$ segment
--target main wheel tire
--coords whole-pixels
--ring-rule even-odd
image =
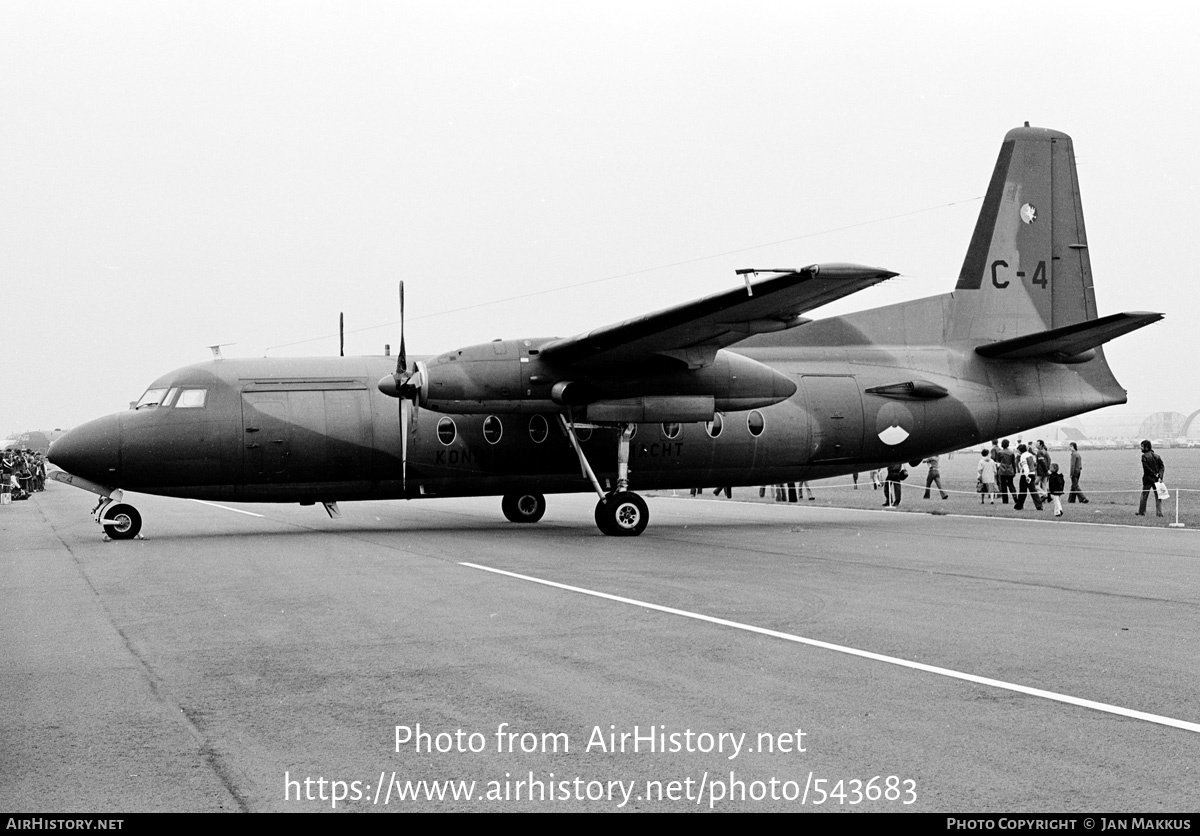
[[[522,493],[506,494],[502,499],[502,511],[508,520],[515,523],[537,523],[543,516],[546,509],[546,501],[544,495],[537,493]]]
[[[613,533],[610,529],[611,522],[607,505],[607,498],[598,501],[596,506],[594,516],[597,527],[604,535],[612,535]]]
[[[598,526],[603,533],[610,536],[639,536],[647,526],[649,517],[648,508],[644,500],[637,494],[625,491],[612,494],[602,501],[596,512]]]
[[[138,535],[142,526],[142,519],[139,512],[133,506],[126,504],[116,504],[105,510],[102,523],[103,530],[111,540],[125,540],[132,539]]]

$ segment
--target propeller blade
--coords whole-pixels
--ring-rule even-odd
[[[411,406],[407,402],[408,394],[406,390],[409,378],[404,330],[405,315],[404,282],[399,281],[400,334],[400,341],[396,372],[392,379],[398,402],[401,443],[402,492],[407,492],[407,458],[410,412]]]
[[[400,330],[400,343],[397,361],[397,375],[401,375],[407,372],[407,362],[404,332],[405,312],[404,287],[404,282],[400,280],[399,285]]]
[[[387,396],[402,399],[412,399],[415,407],[424,379],[423,374],[416,369],[408,370],[406,346],[404,332],[404,281],[399,281],[400,320],[400,343],[395,372],[380,379],[378,389]]]

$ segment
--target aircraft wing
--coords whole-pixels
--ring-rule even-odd
[[[759,282],[712,295],[660,311],[545,344],[540,353],[547,361],[588,367],[621,364],[656,355],[674,358],[695,369],[711,364],[718,350],[756,334],[780,330],[806,322],[801,314],[898,275],[891,271],[854,264],[833,263],[810,266],[797,271],[762,271],[782,273]]]

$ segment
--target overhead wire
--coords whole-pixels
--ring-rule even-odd
[[[412,322],[545,295],[664,270],[816,237],[887,222],[982,200],[984,195],[973,197],[846,225],[826,229],[777,240],[679,261],[530,292],[466,305],[409,318]],[[320,341],[338,337],[339,333],[334,333],[266,347],[266,351]],[[348,330],[352,334],[398,326],[399,320]]]

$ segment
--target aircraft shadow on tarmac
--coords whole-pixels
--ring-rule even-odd
[[[277,527],[271,530],[238,530],[218,531],[197,529],[193,531],[146,532],[143,539],[134,542],[165,544],[227,543],[268,539],[295,539],[327,536],[333,538],[385,535],[459,539],[476,535],[537,543],[554,542],[608,542],[592,527],[574,520],[544,520],[535,526],[516,526],[503,520],[478,519],[468,514],[450,514],[443,512],[447,518],[439,523],[422,520],[383,520],[373,524],[326,521],[326,526],[266,518]],[[856,531],[890,525],[891,519],[879,515],[880,519],[862,519],[850,523],[826,520],[781,519],[774,521],[750,518],[732,519],[714,519],[702,517],[676,522],[662,522],[653,532],[663,539],[672,539],[682,532],[703,529],[716,530],[751,529],[765,533],[775,529],[791,533],[815,530],[832,531],[852,528]]]

